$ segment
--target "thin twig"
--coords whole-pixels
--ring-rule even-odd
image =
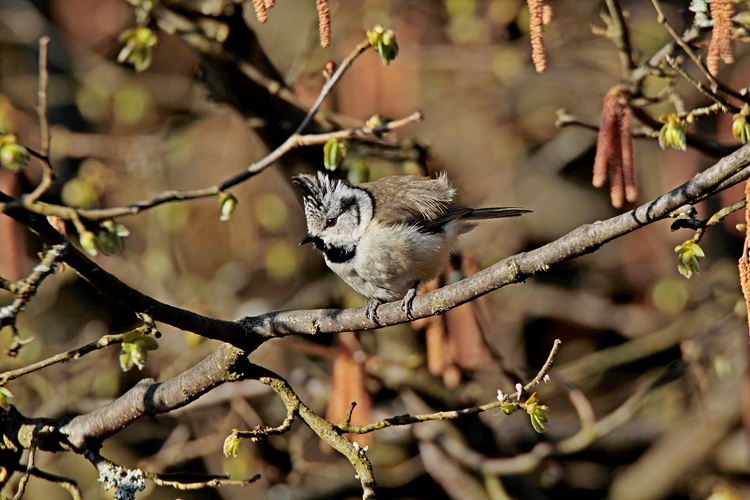
[[[36,155],[42,162],[43,170],[42,180],[34,190],[26,199],[27,203],[33,203],[37,200],[47,191],[54,181],[55,175],[51,165],[49,156],[51,139],[47,115],[47,92],[49,77],[47,66],[48,46],[50,41],[49,37],[45,35],[40,38],[39,43],[40,54],[39,55],[39,70],[38,99],[37,112],[40,124],[41,150],[40,154]]]
[[[692,240],[696,243],[700,241],[705,234],[707,228],[721,222],[725,218],[733,213],[746,207],[747,203],[746,199],[744,198],[739,200],[728,206],[724,207],[705,220],[700,222],[700,226],[696,229],[696,233]]]
[[[667,56],[666,59],[667,63],[685,79],[695,87],[699,91],[714,102],[716,105],[720,106],[722,111],[727,112],[739,113],[741,109],[721,100],[721,98],[700,82],[691,77],[678,63],[674,58]]]
[[[24,346],[34,341],[35,337],[22,338],[19,330],[14,321],[10,326],[12,330],[13,335],[11,344],[6,348],[6,354],[10,357],[16,357]]]
[[[669,368],[662,375],[637,392],[616,409],[598,421],[594,417],[593,410],[588,400],[580,391],[572,390],[569,394],[571,401],[579,412],[581,420],[581,429],[573,435],[556,443],[540,442],[528,452],[508,458],[492,458],[469,448],[458,440],[446,439],[442,442],[443,448],[450,456],[466,467],[484,475],[501,476],[524,474],[536,470],[548,457],[574,454],[586,448],[618,427],[628,422],[645,401],[647,395],[670,377]]]
[[[747,96],[744,96],[732,90],[721,83],[710,73],[702,60],[695,53],[692,49],[680,36],[666,18],[660,6],[659,0],[651,0],[657,12],[657,21],[662,24],[675,41],[691,59],[697,66],[710,83],[718,89],[727,94],[743,102],[747,102]]]
[[[39,44],[40,51],[39,60],[39,73],[38,104],[37,111],[39,115],[41,143],[42,148],[41,153],[45,156],[49,157],[51,139],[49,129],[49,125],[47,117],[47,93],[49,77],[47,64],[48,58],[48,48],[50,40],[49,36],[44,36],[40,37]]]
[[[47,277],[55,272],[56,267],[56,263],[62,259],[69,246],[68,240],[54,245],[47,250],[41,263],[34,268],[28,277],[11,284],[10,288],[16,297],[10,305],[0,308],[0,328],[10,325],[14,327],[14,338],[16,341],[8,348],[7,353],[12,356],[15,356],[23,345],[29,341],[19,341],[15,326],[16,319],[26,305],[37,292],[38,288]]]
[[[539,371],[534,379],[530,382],[524,386],[524,392],[527,392],[543,381],[551,368],[555,357],[562,343],[560,339],[555,339],[555,340],[545,363]]]
[[[29,450],[28,461],[27,467],[25,472],[20,481],[18,487],[16,494],[13,498],[13,500],[19,500],[23,497],[27,485],[31,475],[31,472],[34,468],[35,457],[36,451],[36,445],[32,444]]]
[[[556,354],[561,344],[561,340],[555,340],[547,360],[534,379],[523,387],[523,390],[505,396],[502,400],[494,401],[484,405],[457,410],[437,412],[429,414],[415,415],[404,414],[384,419],[365,425],[352,425],[346,420],[336,427],[344,433],[363,434],[384,428],[400,425],[407,425],[415,423],[437,420],[447,420],[480,413],[497,408],[513,399],[517,399],[543,381],[551,368]]]
[[[44,480],[56,483],[70,494],[73,500],[82,500],[82,495],[75,481],[66,477],[44,471],[35,467],[30,473],[34,476]]]
[[[606,2],[611,20],[609,26],[610,37],[614,42],[618,49],[622,65],[622,72],[623,76],[628,75],[635,69],[632,46],[630,39],[629,29],[619,0],[606,0]]]
[[[96,350],[102,349],[111,345],[122,344],[125,334],[117,334],[113,335],[105,335],[95,341],[78,348],[62,353],[18,369],[0,373],[0,386],[4,385],[9,381],[53,365],[77,359],[84,355]]]
[[[407,125],[421,121],[423,117],[422,112],[415,112],[407,116],[375,128],[367,127],[360,127],[318,134],[299,135],[295,134],[289,137],[283,144],[240,174],[211,187],[192,190],[171,190],[165,191],[150,199],[125,206],[100,209],[79,209],[39,202],[33,203],[21,203],[24,208],[43,215],[55,215],[74,222],[78,227],[81,217],[91,220],[98,220],[138,214],[144,211],[166,203],[185,200],[192,200],[214,196],[244,181],[270,167],[273,163],[292,150],[304,146],[324,144],[331,138],[348,139],[374,136],[394,131]],[[10,204],[0,204],[0,213],[16,208]]]
[[[356,46],[354,50],[345,58],[328,80],[324,84],[316,100],[308,112],[306,116],[297,128],[293,135],[302,133],[315,115],[324,101],[331,92],[333,88],[352,64],[356,58],[366,50],[371,47],[369,41],[365,40]]]
[[[214,488],[222,486],[245,486],[258,480],[261,478],[261,474],[256,474],[247,479],[237,480],[233,480],[225,475],[220,475],[198,474],[194,473],[176,474],[152,473],[144,471],[144,477],[151,479],[156,485],[171,487],[178,490],[196,490],[210,487]]]
[[[234,431],[233,433],[236,437],[244,439],[262,439],[270,435],[280,435],[289,431],[295,418],[295,412],[287,410],[287,415],[282,423],[276,427],[259,427],[251,431]]]
[[[722,221],[726,217],[733,213],[746,207],[747,204],[747,200],[743,198],[744,199],[739,200],[728,206],[724,207],[720,210],[713,214],[710,218],[706,220],[705,227],[709,227],[718,223]]]

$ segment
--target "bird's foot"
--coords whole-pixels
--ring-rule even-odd
[[[417,294],[416,291],[417,290],[416,285],[409,289],[403,299],[402,298],[401,307],[408,318],[413,318],[412,313],[412,305],[413,301]]]
[[[365,313],[366,317],[376,324],[380,324],[378,320],[377,311],[377,307],[382,303],[379,301],[374,299],[370,299],[367,304],[365,308]]]

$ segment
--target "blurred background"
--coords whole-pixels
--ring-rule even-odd
[[[333,92],[313,130],[358,126],[375,113],[398,119],[420,109],[426,120],[385,138],[386,146],[352,143],[341,174],[355,181],[402,173],[447,172],[467,206],[519,206],[535,210],[522,218],[485,222],[462,239],[462,248],[442,282],[460,279],[515,253],[542,246],[581,225],[615,216],[607,191],[590,186],[597,132],[581,127],[556,128],[556,111],[562,109],[588,123],[599,122],[604,94],[620,80],[620,60],[612,41],[592,33],[591,24],[603,26],[604,2],[555,0],[553,22],[545,28],[548,70],[538,75],[531,61],[528,8],[521,0],[331,0],[332,46],[320,47],[315,1],[280,0],[260,25],[251,6],[220,0],[159,3],[158,39],[150,66],[142,73],[117,62],[121,32],[136,25],[135,7],[122,0],[0,1],[0,122],[30,148],[41,149],[37,115],[38,37],[49,34],[49,103],[53,164],[60,177],[47,201],[88,208],[120,206],[150,198],[165,190],[202,188],[225,180],[263,157],[297,126],[300,117],[239,77],[231,61],[191,37],[190,26],[215,19],[215,41],[236,59],[250,61],[267,79],[281,79],[304,109],[313,102],[325,80],[321,72],[327,60],[341,61],[376,23],[395,30],[402,52],[386,67],[373,50],[363,53]],[[406,413],[425,413],[486,403],[536,374],[557,338],[563,342],[549,383],[538,387],[542,403],[550,407],[549,432],[536,434],[523,410],[507,417],[495,410],[453,421],[388,429],[351,439],[368,446],[382,498],[749,498],[750,455],[740,396],[746,361],[747,327],[736,263],[742,251],[741,212],[712,227],[702,241],[701,272],[688,280],[678,273],[675,247],[694,236],[691,230],[670,231],[670,221],[655,223],[523,283],[506,287],[437,318],[374,331],[266,342],[250,359],[286,377],[310,408],[338,423],[355,400],[354,424]],[[136,216],[117,219],[130,230],[122,254],[96,257],[98,263],[129,285],[164,302],[227,320],[282,309],[363,306],[365,301],[330,272],[314,249],[296,245],[306,233],[299,196],[290,185],[291,174],[322,168],[322,149],[306,147],[232,191],[240,202],[229,222],[220,222],[217,198],[163,205]],[[298,421],[291,432],[262,443],[243,442],[237,458],[224,458],[220,447],[231,430],[280,425],[284,406],[266,386],[249,381],[224,385],[177,412],[142,420],[106,442],[102,454],[118,464],[156,472],[197,471],[264,477],[250,486],[182,492],[150,485],[139,499],[341,499],[362,497],[351,466]],[[28,417],[75,415],[97,409],[147,376],[166,381],[215,350],[217,343],[160,324],[163,335],[143,370],[121,371],[117,346],[11,381],[15,405]],[[136,316],[100,294],[69,269],[49,279],[18,320],[21,335],[35,338],[15,359],[0,353],[0,371],[10,370],[134,327]],[[673,189],[717,160],[695,151],[661,150],[655,139],[639,139],[634,146],[641,204]],[[0,217],[0,276],[20,280],[38,263],[39,242],[7,217]],[[650,1],[623,2],[639,62],[671,41]],[[38,467],[77,479],[86,499],[107,498],[92,466],[78,455],[39,453]],[[0,169],[1,191],[18,196],[38,184],[42,170],[35,160],[20,173]],[[722,68],[721,79],[738,89],[748,80],[746,50],[737,44],[734,65]],[[732,145],[730,117],[702,120],[692,131]],[[597,421],[619,410],[578,447],[565,439],[578,433],[586,407]],[[698,205],[700,219],[743,197],[741,186]],[[60,487],[32,478],[25,498],[66,498]],[[680,88],[688,108],[709,102],[686,84]],[[527,454],[542,442],[558,450],[543,461]],[[664,3],[669,17],[681,27],[683,2]],[[674,111],[666,102],[651,109],[653,116]],[[517,456],[531,457],[531,467],[512,460]],[[668,384],[649,385],[666,374]]]

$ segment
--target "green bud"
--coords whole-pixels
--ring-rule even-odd
[[[324,146],[324,165],[327,170],[334,171],[341,165],[347,153],[347,149],[345,143],[339,139],[333,138],[326,142]]]
[[[367,31],[367,38],[370,44],[381,57],[381,61],[385,66],[391,63],[397,56],[399,52],[399,47],[397,42],[395,33],[391,30],[386,28],[381,24],[376,26],[372,29]]]
[[[393,121],[392,119],[380,114],[375,114],[366,120],[365,125],[370,128],[376,128],[384,126]]]
[[[124,247],[124,243],[122,238],[130,234],[125,226],[111,220],[107,220],[102,223],[101,226],[103,230],[98,232],[96,235],[96,242],[98,249],[102,251],[105,255],[117,254],[121,253]]]
[[[513,413],[519,409],[519,405],[516,403],[506,403],[501,406],[501,410],[504,414],[509,415]]]
[[[748,124],[746,115],[741,114],[735,114],[733,117],[732,133],[735,138],[745,144],[750,140],[750,124]]]
[[[28,163],[30,156],[27,149],[22,145],[18,143],[15,135],[11,134],[5,134],[0,137],[0,163],[12,171],[17,171]]]
[[[241,439],[236,436],[237,429],[233,429],[233,432],[225,440],[223,446],[223,452],[226,457],[233,456],[231,457],[236,457],[239,450]]]
[[[366,35],[369,42],[371,46],[375,47],[380,40],[385,29],[384,25],[379,24],[367,31]]]
[[[123,31],[119,37],[119,40],[126,43],[118,55],[118,63],[126,62],[132,65],[136,71],[140,72],[146,69],[150,65],[153,54],[153,49],[158,40],[156,34],[149,28],[145,26],[141,26],[136,28]]]
[[[238,203],[238,199],[230,192],[221,192],[219,202],[221,214],[220,217],[220,221],[228,221],[235,209]]]
[[[4,387],[0,387],[0,408],[6,410],[10,410],[10,404],[8,401],[9,399],[14,397],[8,389]]]
[[[678,255],[678,269],[680,273],[688,279],[695,273],[699,273],[699,258],[706,256],[700,246],[694,240],[688,240],[681,245],[675,247],[675,251]]]
[[[365,125],[372,129],[376,129],[380,127],[384,126],[393,121],[392,119],[383,115],[379,114],[375,114],[366,120]],[[374,135],[380,139],[384,138],[385,132],[378,132]]]
[[[140,27],[136,28],[132,36],[132,40],[133,39],[143,46],[152,47],[156,45],[157,41],[157,37],[150,28],[143,26]]]
[[[85,231],[79,235],[79,241],[81,246],[88,255],[95,256],[98,254],[96,243],[97,239],[96,235],[90,231]]]
[[[686,134],[679,117],[675,114],[661,115],[659,119],[665,125],[660,129],[659,136],[659,144],[663,150],[669,147],[684,151],[686,148]]]

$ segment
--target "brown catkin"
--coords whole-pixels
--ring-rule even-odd
[[[748,265],[748,260],[743,257],[739,259],[738,265],[741,287],[746,304],[746,308],[748,312],[748,328],[750,333],[750,269]]]
[[[619,131],[616,134],[616,145],[615,150],[619,153],[610,158],[608,171],[610,186],[610,197],[612,206],[616,208],[622,208],[625,201],[625,184],[622,165],[622,158],[620,152],[621,149]]]
[[[627,104],[620,102],[620,121],[619,126],[620,136],[621,158],[626,200],[631,203],[637,201],[638,192],[636,182],[634,160],[632,130],[632,110]]]
[[[330,45],[330,40],[331,24],[328,0],[316,0],[316,4],[318,15],[319,24],[320,42],[321,46],[325,48]]]
[[[549,0],[542,0],[542,15],[543,25],[547,25],[551,24],[553,16],[553,9],[551,4]]]
[[[748,262],[748,248],[750,244],[750,180],[748,180],[745,189],[746,205],[745,216],[746,234],[743,251],[742,255],[739,260],[738,265],[741,287],[746,304],[746,308],[748,312],[748,319],[749,335],[750,333],[750,265]]]
[[[264,0],[265,8],[268,9],[273,8],[275,5],[275,0]]]
[[[543,18],[543,0],[527,0],[530,15],[529,26],[532,50],[532,58],[535,68],[538,73],[544,72],[547,66],[543,34],[544,32],[543,27],[544,23]]]
[[[730,64],[734,62],[731,34],[732,18],[734,15],[734,9],[731,0],[711,0],[709,3],[711,16],[714,22],[710,41],[706,58],[706,64],[709,71],[714,76],[718,76],[719,62],[720,58],[725,64]]]
[[[255,12],[257,20],[261,23],[265,23],[267,20],[267,16],[265,0],[253,0],[253,5]]]
[[[619,156],[621,152],[617,149],[619,136],[618,125],[618,94],[613,88],[604,96],[602,115],[598,136],[596,150],[596,154],[594,162],[592,183],[594,187],[602,187],[606,183],[608,166],[614,156]]]
[[[431,321],[427,324],[425,331],[426,355],[426,362],[428,370],[433,376],[441,376],[443,373],[449,361],[448,357],[445,327],[442,317],[431,317]]]

